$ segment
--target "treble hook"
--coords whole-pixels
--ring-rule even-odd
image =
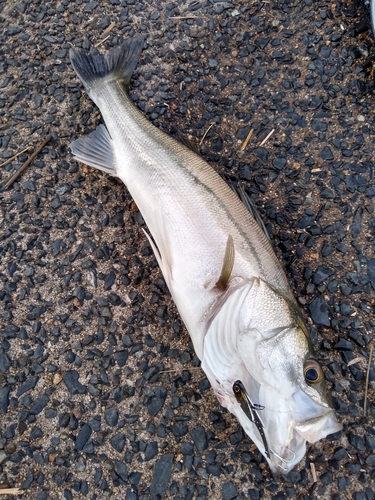
[[[284,471],[287,472],[288,470],[288,464],[292,462],[295,458],[295,453],[291,450],[287,449],[288,453],[292,454],[293,456],[292,458],[288,460],[281,457],[281,456],[271,449],[270,452],[273,455],[281,462],[281,466],[279,463],[280,468]]]

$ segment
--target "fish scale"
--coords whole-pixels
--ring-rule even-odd
[[[325,383],[322,369],[317,361],[300,311],[293,296],[281,266],[264,231],[251,214],[251,201],[246,207],[235,193],[199,155],[151,124],[133,104],[127,93],[132,72],[136,65],[144,44],[143,37],[133,37],[104,55],[91,55],[84,52],[71,51],[72,64],[90,96],[100,109],[107,128],[101,126],[87,137],[78,139],[70,145],[76,159],[120,178],[126,185],[141,212],[149,231],[148,237],[178,310],[188,330],[203,368],[221,404],[236,415],[245,430],[263,454],[274,472],[288,472],[305,455],[306,441],[313,442],[341,429],[335,417]]]

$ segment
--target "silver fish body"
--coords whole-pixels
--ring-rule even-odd
[[[126,185],[140,210],[151,234],[149,238],[169,289],[192,339],[196,352],[221,404],[237,416],[245,430],[266,458],[274,472],[287,472],[304,456],[306,441],[313,442],[340,429],[327,394],[321,369],[316,360],[306,328],[283,271],[265,234],[235,193],[201,157],[151,124],[133,104],[127,92],[131,75],[143,47],[143,38],[135,37],[104,55],[95,56],[76,51],[71,52],[72,64],[90,96],[100,109],[107,128],[101,126],[86,138],[78,139],[71,144],[71,150],[77,160],[105,171],[120,178]],[[237,380],[241,389],[235,395],[233,388]],[[308,381],[306,377],[307,362],[311,364]],[[246,413],[244,400],[252,411]]]

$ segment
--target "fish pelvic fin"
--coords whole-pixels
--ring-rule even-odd
[[[100,124],[97,129],[85,137],[77,139],[70,144],[70,149],[76,160],[103,171],[113,176],[117,176],[116,171],[115,155],[112,140],[105,126]]]
[[[143,229],[144,232],[151,246],[169,289],[172,287],[173,275],[172,257],[169,250],[170,248],[169,237],[164,225],[163,220],[159,211],[155,210],[153,213],[154,219],[154,227],[152,237]]]
[[[220,276],[215,285],[215,286],[221,290],[225,290],[230,280],[231,274],[233,269],[235,254],[235,250],[232,236],[229,234],[227,241],[226,247],[223,264]]]
[[[92,98],[92,88],[98,81],[110,77],[122,80],[126,88],[128,88],[132,74],[137,64],[144,45],[144,36],[136,36],[128,39],[119,46],[113,48],[105,54],[91,53],[84,51],[73,49],[70,50],[70,58],[72,66],[83,84],[90,98]]]

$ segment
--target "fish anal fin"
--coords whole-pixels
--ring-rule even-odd
[[[77,139],[70,144],[70,149],[76,160],[103,171],[113,176],[117,175],[116,171],[115,154],[113,146],[113,142],[105,126],[100,124],[97,129],[85,137]]]
[[[233,268],[235,255],[235,250],[232,236],[229,234],[227,241],[224,258],[223,264],[220,276],[215,285],[215,286],[221,290],[225,290],[230,280]]]

